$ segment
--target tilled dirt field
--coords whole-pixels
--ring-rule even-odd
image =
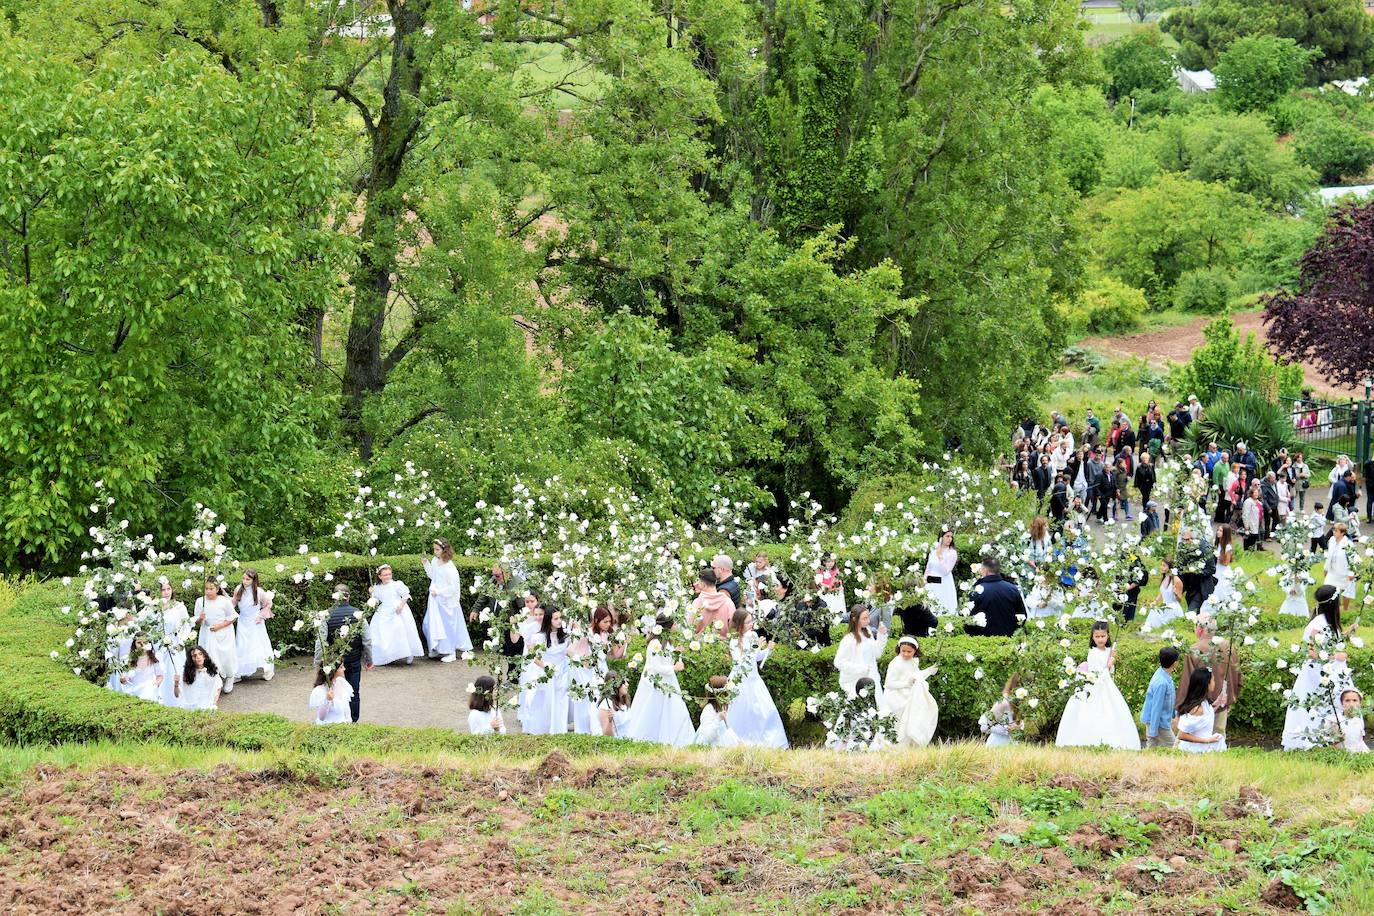
[[[1201,804],[1186,791],[1168,802],[1149,800],[1126,775],[1113,782],[1072,777],[971,783],[948,777],[913,775],[887,787],[828,777],[808,787],[748,764],[656,765],[642,758],[576,767],[556,750],[532,768],[494,765],[480,771],[363,762],[333,766],[298,760],[264,769],[156,770],[142,768],[60,769],[44,764],[11,781],[0,798],[0,904],[7,913],[226,914],[347,913],[738,913],[742,912],[1107,913],[1273,912],[1299,909],[1304,903],[1279,876],[1273,852],[1302,838],[1307,850],[1291,857],[1294,867],[1328,877],[1327,894],[1340,886],[1343,853],[1369,843],[1370,823],[1333,828],[1334,842],[1309,826],[1289,828],[1259,791],[1247,787],[1225,804]]]

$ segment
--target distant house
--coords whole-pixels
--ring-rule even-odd
[[[1215,78],[1211,71],[1206,69],[1193,71],[1180,68],[1174,71],[1175,78],[1179,86],[1183,91],[1193,93],[1202,93],[1214,91],[1216,87]]]
[[[1328,205],[1342,197],[1351,196],[1362,199],[1374,194],[1374,185],[1361,185],[1359,186],[1336,186],[1319,188],[1317,193],[1324,205]]]
[[[1334,81],[1329,85],[1352,96],[1358,96],[1364,88],[1369,82],[1369,78],[1365,76],[1361,76],[1355,79],[1340,80]],[[1374,0],[1369,1],[1374,5]]]

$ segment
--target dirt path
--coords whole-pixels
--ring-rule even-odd
[[[1084,339],[1083,344],[1097,350],[1123,356],[1136,357],[1161,366],[1168,362],[1182,363],[1189,359],[1193,350],[1204,345],[1202,329],[1211,320],[1210,316],[1202,316],[1188,324],[1166,329],[1133,334]],[[1303,363],[1305,381],[1314,391],[1325,392],[1342,396],[1357,396],[1359,392],[1332,384],[1314,365]],[[1268,340],[1261,310],[1233,314],[1232,319],[1242,335],[1255,333],[1262,342]]]
[[[403,661],[364,672],[362,678],[360,723],[446,728],[467,733],[468,700],[467,686],[487,671],[483,665],[458,662],[448,664],[417,658],[413,665],[407,666]],[[255,677],[238,683],[232,693],[222,698],[220,708],[226,711],[274,713],[295,721],[309,721],[310,711],[307,702],[315,680],[308,656],[279,661],[274,678],[269,683]],[[510,732],[518,734],[519,724],[512,710],[502,715]]]

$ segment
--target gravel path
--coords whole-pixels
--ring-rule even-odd
[[[444,664],[434,660],[418,659],[408,667],[404,661],[362,672],[360,723],[445,728],[467,733],[468,702],[467,685],[487,671],[483,665],[458,662]],[[237,683],[232,693],[222,697],[220,708],[225,711],[274,713],[295,721],[309,721],[308,699],[314,684],[314,673],[309,656],[279,660],[274,677],[269,683],[255,677]],[[520,727],[513,712],[508,710],[503,716],[509,732],[517,733]]]

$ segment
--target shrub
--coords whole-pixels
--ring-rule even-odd
[[[1281,448],[1297,447],[1299,442],[1290,414],[1284,407],[1271,402],[1259,392],[1243,391],[1227,394],[1210,404],[1200,420],[1190,426],[1189,430],[1194,450],[1201,450],[1211,441],[1228,443],[1245,442],[1263,465]]]
[[[1070,309],[1069,317],[1070,325],[1076,333],[1101,334],[1133,329],[1139,325],[1141,315],[1150,308],[1143,292],[1111,277],[1101,277],[1081,293]]]
[[[1250,35],[1238,39],[1221,52],[1215,69],[1218,97],[1224,106],[1234,111],[1251,111],[1269,106],[1303,83],[1307,65],[1319,52],[1303,48],[1290,38],[1281,38],[1270,35]]]
[[[1194,394],[1206,398],[1217,383],[1264,391],[1274,390],[1280,395],[1299,396],[1303,383],[1302,366],[1273,359],[1252,333],[1242,342],[1238,329],[1228,316],[1210,321],[1203,329],[1205,344],[1194,350],[1188,363],[1175,367],[1171,375],[1171,385],[1180,398]]]
[[[1313,120],[1297,134],[1296,150],[1297,158],[1316,172],[1323,183],[1337,183],[1344,178],[1357,178],[1365,175],[1374,159],[1374,139],[1361,129],[1331,117],[1324,117]]]
[[[1217,314],[1225,311],[1234,288],[1229,271],[1218,268],[1203,268],[1188,271],[1181,275],[1174,290],[1173,303],[1176,310]]]

